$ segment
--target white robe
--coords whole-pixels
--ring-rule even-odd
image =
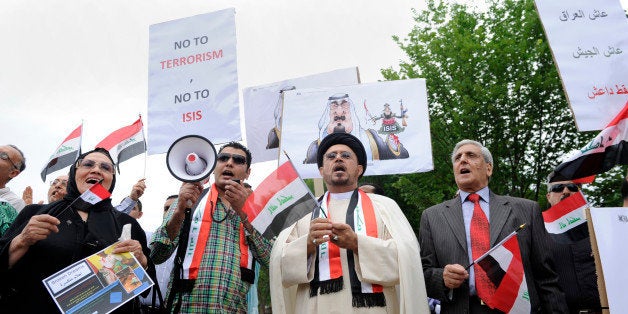
[[[384,196],[369,194],[375,210],[378,226],[378,238],[358,235],[358,254],[354,254],[355,270],[360,280],[369,283],[379,284],[383,286],[386,300],[386,307],[357,308],[352,307],[352,297],[345,249],[341,249],[344,287],[340,292],[316,296],[310,299],[309,293],[310,289],[309,284],[314,275],[314,259],[307,256],[307,244],[310,220],[310,214],[279,234],[272,251],[270,264],[271,296],[273,313],[429,313],[418,242],[414,233],[405,216],[394,201]],[[330,200],[330,217],[333,222],[345,222],[349,200]]]

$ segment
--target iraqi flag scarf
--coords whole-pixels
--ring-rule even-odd
[[[310,296],[313,297],[319,294],[328,294],[343,290],[343,272],[341,264],[340,248],[330,241],[318,245],[314,278],[310,284]],[[378,237],[377,223],[372,202],[366,194],[357,188],[352,194],[346,215],[346,223],[358,234],[374,237]],[[352,296],[352,305],[357,308],[364,307],[382,307],[386,305],[383,289],[381,285],[360,282],[355,271],[355,263],[352,250],[347,250],[346,254],[350,279]],[[328,203],[330,195],[327,191],[323,197],[320,207],[316,207],[312,214],[312,219],[320,217],[329,217]]]
[[[183,278],[189,280],[195,280],[198,275],[199,267],[201,263],[211,230],[212,224],[214,223],[212,213],[217,205],[218,199],[218,190],[214,183],[209,191],[205,193],[193,214],[191,227],[189,233],[188,241],[183,262]],[[247,244],[244,230],[242,224],[240,224],[239,237],[241,278],[242,280],[251,284],[254,282],[254,268],[253,256]]]

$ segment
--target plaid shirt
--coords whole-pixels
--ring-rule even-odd
[[[249,289],[250,284],[241,280],[240,261],[239,234],[240,218],[233,210],[227,209],[219,199],[213,214],[215,220],[221,220],[227,216],[226,220],[220,223],[213,223],[200,265],[198,275],[193,290],[189,293],[183,293],[182,299],[181,313],[247,313],[246,295]],[[154,234],[151,243],[151,257],[155,263],[161,263],[167,260],[176,250],[178,243],[178,237],[172,241],[168,237],[166,227],[172,216],[174,210],[170,210],[163,223]],[[257,231],[252,234],[247,235],[247,241],[254,256],[263,266],[268,267],[272,243]],[[172,273],[168,287],[168,295],[170,294],[173,277]],[[176,203],[170,207],[176,208]]]

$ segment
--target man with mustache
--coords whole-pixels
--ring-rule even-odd
[[[318,149],[317,162],[320,174],[328,189],[320,200],[320,207],[313,208],[313,212],[280,233],[273,248],[270,276],[273,313],[429,313],[422,274],[419,248],[415,235],[405,216],[395,201],[382,195],[368,194],[358,188],[358,182],[367,167],[365,149],[360,140],[348,133],[333,133],[323,139]]]
[[[324,111],[318,123],[319,134],[319,138],[311,142],[307,150],[304,164],[311,164],[317,162],[317,151],[319,143],[327,136],[334,133],[348,133],[358,138],[364,144],[371,144],[366,147],[367,162],[376,159],[380,160],[393,159],[401,159],[409,157],[408,151],[401,145],[393,151],[388,146],[381,137],[377,136],[377,131],[370,129],[364,129],[360,124],[355,105],[347,93],[338,93],[329,97]]]
[[[478,265],[465,269],[468,265],[522,225],[527,226],[517,234],[528,291],[525,296],[531,305],[531,313],[566,313],[565,298],[558,285],[558,279],[550,251],[552,243],[545,228],[540,208],[537,203],[529,200],[495,194],[489,189],[488,185],[493,172],[493,158],[489,150],[480,143],[472,140],[462,140],[455,145],[451,157],[455,181],[459,191],[454,198],[433,206],[423,211],[420,222],[419,238],[422,262],[428,296],[441,301],[441,313],[503,313],[498,310],[490,308],[485,302],[491,300],[496,288],[486,272]]]
[[[240,183],[250,176],[251,153],[246,147],[237,142],[230,142],[220,147],[214,172],[215,183],[208,189],[203,189],[202,182],[182,183],[177,200],[172,204],[161,226],[156,230],[151,243],[151,258],[158,264],[165,262],[180,245],[186,249],[178,252],[175,262],[166,299],[167,304],[166,308],[173,313],[247,313],[246,295],[255,277],[253,267],[255,259],[267,268],[272,244],[254,229],[243,209],[245,201],[250,192]],[[186,209],[192,208],[191,223],[187,230],[183,225]],[[180,235],[188,234],[188,242],[180,243]]]

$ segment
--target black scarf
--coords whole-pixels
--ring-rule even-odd
[[[109,245],[116,242],[121,232],[121,228],[114,216],[114,209],[109,198],[85,208],[80,208],[76,203],[72,204],[81,194],[78,189],[76,181],[76,169],[78,161],[93,153],[100,153],[106,155],[110,160],[113,165],[113,161],[108,151],[102,148],[96,148],[96,149],[82,154],[78,157],[76,162],[71,166],[68,176],[67,193],[62,200],[49,204],[48,208],[44,207],[41,211],[46,212],[51,215],[56,217],[63,222],[71,215],[70,211],[83,211],[89,213],[86,223],[88,232],[83,240],[84,246],[83,254],[89,255],[95,253]],[[114,172],[109,192],[113,192],[115,186],[116,178]],[[79,259],[85,257],[79,255]],[[71,206],[71,208],[66,207]]]

